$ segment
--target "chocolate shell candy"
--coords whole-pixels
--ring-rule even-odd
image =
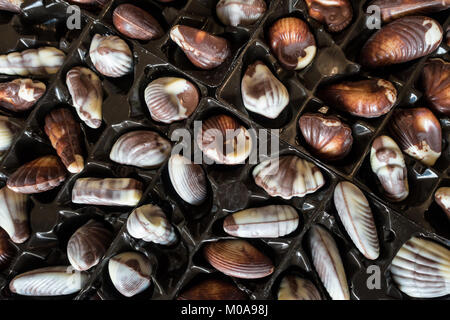
[[[229,276],[244,279],[256,279],[265,277],[273,273],[274,269],[274,266],[271,260],[248,242],[244,240],[220,240],[215,242],[211,242],[205,245],[204,250],[204,254],[207,261],[217,270]]]
[[[445,10],[450,8],[450,2],[447,0],[402,0],[398,1],[388,0],[375,0],[370,3],[369,6],[377,6],[379,9],[381,14],[381,18],[383,22],[389,22],[403,16],[414,14],[424,14],[436,12]]]
[[[21,166],[11,175],[7,181],[7,187],[13,191],[26,194],[41,193],[58,187],[66,178],[67,173],[64,166],[59,159],[59,158],[53,155],[48,155],[36,159]]]
[[[194,84],[186,79],[174,77],[163,77],[155,80],[148,84],[145,90],[144,95],[145,101],[153,120],[165,123],[170,123],[186,119],[194,112],[198,105],[200,96],[198,90]]]
[[[215,68],[222,64],[231,54],[230,46],[227,40],[221,37],[215,36],[207,32],[195,28],[182,25],[175,25],[170,31],[170,38],[183,50],[187,57],[196,67],[207,70]]]
[[[135,206],[140,200],[142,196],[142,183],[132,178],[108,178],[104,179],[98,178],[78,178],[76,181],[72,191],[72,203],[81,204],[115,206]]]
[[[222,114],[210,117],[202,123],[202,127],[197,136],[197,144],[204,154],[209,158],[219,164],[234,165],[243,163],[248,157],[252,149],[252,138],[248,130],[235,119],[227,115]]]
[[[242,98],[245,108],[253,112],[264,116],[271,119],[276,119],[279,115],[289,103],[289,93],[285,86],[275,77],[267,66],[262,61],[257,61],[248,67],[241,82],[241,90]]]
[[[274,197],[279,196],[285,199],[290,199],[293,197],[303,197],[307,194],[313,193],[325,184],[325,180],[319,168],[315,165],[308,161],[293,155],[287,155],[263,161],[255,167],[252,173],[255,183],[266,191],[270,196]]]
[[[20,112],[25,111],[29,109],[35,105],[38,100],[42,97],[46,90],[46,85],[42,82],[30,79],[16,79],[9,82],[0,83],[0,106],[14,112]]]
[[[428,166],[433,166],[441,154],[442,144],[442,135],[440,123],[430,110],[423,108],[409,108],[411,109],[395,110],[391,119],[390,128],[394,138],[399,145],[402,151],[419,161]]]
[[[91,60],[98,72],[109,77],[121,77],[133,71],[133,56],[129,47],[125,41],[118,37],[113,35],[107,36],[102,36],[98,34],[95,34],[90,45],[89,54]]]
[[[139,207],[132,211],[127,220],[127,232],[133,237],[137,239],[141,239],[147,242],[152,242],[163,245],[173,245],[177,240],[177,236],[172,226],[168,220],[165,214],[160,207],[156,205],[148,204]]]
[[[267,6],[264,0],[219,0],[216,6],[216,13],[221,22],[226,25],[235,26],[233,27],[250,25],[256,22],[266,11]]]
[[[278,300],[322,300],[321,296],[318,290],[314,284],[310,281],[293,275],[285,276],[281,282],[280,287],[278,293]]]
[[[10,190],[6,187],[0,188],[0,227],[4,229],[14,243],[23,243],[29,238],[30,232],[28,224],[27,203],[27,196]]]
[[[269,31],[269,45],[283,67],[290,70],[299,70],[304,68],[311,63],[315,56],[317,48],[315,40],[306,23],[296,17],[281,18],[272,25]]]
[[[299,218],[298,214],[294,208],[288,205],[272,205],[263,207],[247,209],[232,214],[226,217],[223,223],[223,228],[226,233],[233,236],[247,238],[276,238],[284,236],[291,233],[297,229],[299,222]]]
[[[397,91],[391,82],[381,79],[368,79],[370,80],[355,81],[351,82],[347,81],[330,85],[323,88],[318,93],[319,97],[332,107],[338,108],[355,116],[367,118],[373,118],[381,116],[389,112],[394,105],[397,99]]]
[[[146,130],[136,130],[124,134],[114,143],[109,156],[112,161],[120,164],[136,166],[142,168],[154,168],[159,166],[169,157],[171,150],[171,146],[170,142],[155,132]]]
[[[80,125],[74,118],[72,114],[67,108],[53,109],[45,118],[45,125],[44,129],[52,144],[61,160],[69,172],[74,173],[78,173],[82,171],[84,167],[84,160],[81,145],[81,130]]]
[[[20,131],[20,127],[5,116],[0,116],[0,160],[1,160],[10,147],[13,141],[15,135]]]
[[[10,12],[19,13],[22,11],[21,6],[23,4],[23,0],[0,0],[0,10],[8,11]]]
[[[308,236],[308,241],[313,263],[317,273],[330,296],[334,300],[350,300],[350,295],[345,272],[343,264],[335,241],[329,232],[323,227],[319,225],[313,225],[310,230]]]
[[[192,163],[190,160],[180,155],[172,155],[169,160],[168,166],[168,170],[171,183],[178,195],[186,202],[192,205],[200,205],[206,200],[207,194],[207,182],[205,173],[203,169],[200,165]]]
[[[88,126],[95,129],[100,127],[102,122],[102,107],[103,95],[102,84],[98,76],[88,68],[82,67],[74,67],[66,74],[66,84],[71,95],[73,104],[76,110],[78,115],[86,124]]]
[[[416,237],[413,237],[400,248],[392,262],[390,269],[391,274],[394,281],[400,290],[411,297],[418,298],[432,298],[444,296],[450,294],[450,250],[432,241]]]
[[[299,126],[302,134],[306,142],[312,150],[312,152],[320,158],[331,161],[342,159],[350,152],[353,142],[352,131],[350,127],[340,121],[337,117],[327,116],[317,113],[306,113],[299,118]]]
[[[371,148],[370,161],[372,170],[377,176],[380,182],[386,197],[391,201],[401,201],[408,197],[409,191],[407,176],[407,170],[402,152],[394,141],[389,136],[380,136],[374,140]]]
[[[109,276],[115,288],[123,295],[127,297],[132,297],[146,290],[150,286],[151,282],[150,276],[152,269],[150,261],[142,254],[135,252],[125,252],[116,255],[109,260],[108,265]]]
[[[435,192],[434,197],[436,202],[443,210],[446,214],[449,219],[450,219],[450,187],[441,187]]]
[[[411,16],[401,18],[390,23],[375,33],[366,43],[362,49],[361,54],[361,61],[364,66],[371,68],[376,68],[411,61],[427,55],[437,49],[441,42],[443,37],[443,30],[439,23],[433,19],[422,16]]]
[[[113,24],[119,32],[128,37],[134,39],[143,40],[145,41],[159,38],[164,35],[164,31],[156,19],[146,11],[138,7],[131,4],[126,3],[118,6],[116,8],[113,12]]]
[[[446,43],[449,48],[450,46],[450,24],[448,27],[447,25],[446,36]]]
[[[348,0],[305,0],[308,7],[308,14],[314,19],[326,25],[330,32],[339,32],[346,28],[350,23],[352,19],[353,15],[353,10],[351,5]]]
[[[204,280],[198,284],[183,292],[178,296],[177,300],[247,300],[245,293],[240,290],[234,285],[226,281],[218,279],[208,279]]]
[[[69,261],[73,268],[79,271],[85,271],[97,265],[105,254],[113,238],[113,234],[99,222],[91,219],[84,225],[75,231],[75,232],[70,238],[67,245],[67,256]]]
[[[373,215],[366,197],[358,187],[347,181],[343,181],[338,183],[334,191],[334,203],[341,221],[348,234],[357,248],[367,259],[376,260],[379,256],[379,250],[380,252],[378,237]]]
[[[9,240],[10,239],[8,235],[4,230],[0,228],[0,270],[3,270],[9,266],[12,261],[14,257],[15,251]]]
[[[422,76],[422,83],[425,96],[429,103],[432,109],[445,115],[450,117],[450,63],[440,59],[431,59],[424,65]]]
[[[27,272],[18,275],[12,279],[9,285],[9,288],[11,292],[21,295],[30,296],[59,296],[72,294],[81,290],[88,283],[88,274],[74,270],[72,266],[56,266],[54,267],[48,267],[37,269]]]

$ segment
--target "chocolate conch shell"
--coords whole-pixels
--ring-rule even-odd
[[[29,238],[30,234],[27,209],[27,196],[23,194],[15,192],[6,187],[0,188],[0,227],[4,229],[14,243],[23,243]]]
[[[129,215],[127,222],[127,231],[132,237],[143,240],[147,242],[152,242],[163,245],[173,245],[177,240],[177,236],[173,227],[168,220],[165,214],[159,206],[148,204],[149,205],[144,205],[137,208]]]
[[[216,13],[221,22],[226,25],[235,26],[245,26],[250,25],[256,22],[266,11],[267,6],[264,0],[219,0],[216,6]]]
[[[20,112],[28,110],[34,106],[37,102],[44,94],[46,90],[46,85],[42,82],[30,79],[16,79],[8,82],[0,83],[0,106],[12,111],[16,112]]]
[[[384,135],[375,139],[372,145],[370,157],[370,161],[372,170],[377,176],[383,188],[384,193],[387,198],[392,201],[402,201],[409,195],[409,189],[407,177],[407,170],[402,152],[396,143],[389,137]]]
[[[288,275],[282,279],[278,293],[278,300],[322,300],[321,296],[318,290],[314,284],[310,281],[306,279],[293,275]]]
[[[350,23],[352,19],[353,15],[353,10],[349,0],[305,0],[308,7],[308,12],[310,16],[320,22],[325,24],[330,32],[339,32],[346,28]]]
[[[88,126],[95,129],[100,127],[102,122],[102,107],[103,95],[102,84],[98,76],[94,72],[87,68],[83,67],[74,67],[66,74],[66,83],[72,98],[73,103],[78,115],[86,124]]]
[[[4,55],[0,55],[0,74],[26,76],[30,75],[43,76],[47,76],[56,73],[63,63],[66,56],[64,52],[54,47],[42,47],[35,49],[28,49],[21,52],[14,52]]]
[[[319,168],[314,164],[306,160],[293,155],[288,155],[266,160],[257,165],[253,170],[253,176],[255,183],[266,191],[270,196],[274,197],[279,196],[285,199],[290,199],[293,197],[303,197],[308,194],[315,192],[325,184],[325,180]]]
[[[334,203],[341,221],[348,234],[357,248],[367,259],[374,260],[378,258],[380,249],[377,232],[371,209],[367,199],[360,189],[353,184],[347,181],[343,181],[338,183],[334,191]]]
[[[422,82],[425,96],[429,103],[432,109],[447,116],[450,116],[450,63],[440,59],[430,59],[425,65],[422,72]]]
[[[417,237],[413,237],[400,248],[392,262],[390,269],[391,274],[394,281],[400,290],[411,297],[420,298],[431,298],[444,296],[450,294],[450,250],[432,241]]]

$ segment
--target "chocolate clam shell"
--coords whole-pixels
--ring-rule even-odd
[[[305,0],[308,7],[308,13],[311,17],[320,22],[326,25],[330,32],[340,32],[348,26],[352,20],[353,16],[353,9],[351,4],[349,0]]]
[[[227,275],[233,277],[245,279],[256,279],[265,277],[273,273],[274,269],[274,266],[271,260],[248,242],[244,240],[220,240],[215,242],[211,242],[205,245],[204,250],[204,254],[206,259],[214,268]]]
[[[423,16],[407,16],[394,21],[383,27],[372,36],[366,43],[362,49],[360,60],[364,66],[374,69],[375,68],[411,61],[427,55],[431,53],[437,49],[441,42],[443,37],[443,32],[442,28],[438,22],[431,18]]]
[[[282,279],[278,293],[278,300],[322,300],[321,296],[318,290],[314,284],[310,281],[306,279],[293,275],[287,275]]]
[[[434,198],[436,202],[442,209],[446,214],[449,219],[450,219],[450,187],[441,187],[434,193]]]
[[[178,296],[177,300],[247,300],[247,297],[245,293],[237,288],[236,286],[226,281],[218,279],[206,279],[188,289],[184,291]]]
[[[440,59],[430,59],[425,65],[422,72],[422,85],[424,89],[424,94],[432,109],[447,116],[450,116],[450,63]]]
[[[0,106],[14,112],[22,112],[31,109],[44,94],[46,91],[46,85],[42,82],[36,80],[28,79],[16,79],[8,82],[0,83]]]
[[[0,188],[0,227],[4,229],[14,243],[23,243],[29,238],[30,234],[27,209],[27,196],[23,194],[15,192],[6,187]]]
[[[264,0],[221,0],[217,2],[216,9],[216,14],[220,21],[226,25],[235,26],[245,26],[250,25],[254,23],[266,12],[267,6]]]

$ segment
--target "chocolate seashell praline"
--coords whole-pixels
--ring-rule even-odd
[[[27,196],[23,194],[15,192],[6,187],[0,188],[0,226],[9,236],[14,243],[23,243],[28,239],[30,235],[29,220],[27,210]]]
[[[226,25],[235,26],[245,26],[250,25],[254,23],[266,12],[267,6],[264,0],[221,0],[217,2],[216,9],[216,13],[220,21]]]
[[[355,116],[367,118],[373,118],[381,116],[389,112],[394,105],[397,99],[397,90],[391,82],[381,79],[370,79],[358,81],[346,81],[325,86],[318,92],[318,96],[326,103],[333,107],[340,109]]]
[[[437,49],[441,42],[443,37],[443,32],[442,28],[438,22],[431,18],[423,16],[412,16],[410,17],[404,17],[394,21],[383,27],[372,36],[366,43],[362,49],[360,60],[363,65],[372,69],[411,61],[427,55],[431,53]]]
[[[314,284],[310,281],[306,279],[293,275],[287,275],[282,279],[278,293],[278,300],[322,300],[321,296],[318,290]]]
[[[4,229],[0,228],[0,270],[3,270],[9,266],[13,259],[15,252],[14,248],[9,241],[10,238]]]
[[[13,142],[13,140],[16,135],[20,130],[21,128],[22,127],[11,118],[4,116],[0,116],[0,160],[2,159],[5,154],[10,148]]]
[[[188,289],[184,291],[178,296],[177,300],[247,300],[247,297],[245,293],[229,282],[223,280],[217,279],[206,279]]]
[[[353,10],[351,4],[349,0],[305,0],[308,7],[308,13],[311,17],[320,22],[326,25],[330,32],[339,32],[346,28],[350,23],[353,17]]]
[[[125,3],[116,7],[113,12],[113,23],[117,30],[124,35],[130,38],[147,41],[148,40],[158,39],[164,35],[164,31],[157,20],[154,17],[144,10],[131,4]]]
[[[16,79],[8,82],[0,83],[0,106],[12,111],[16,112],[20,112],[25,111],[31,109],[44,94],[46,90],[46,85],[42,82],[30,79]]]
[[[306,142],[310,147],[315,155],[322,159],[332,161],[344,158],[351,150],[353,142],[352,131],[350,127],[340,121],[337,117],[331,116],[327,116],[317,113],[306,113],[299,118],[299,126],[302,134]]]
[[[442,209],[446,214],[449,220],[450,218],[450,187],[441,187],[434,193],[434,198],[436,202]]]
[[[231,54],[230,44],[226,39],[192,27],[181,25],[175,25],[170,31],[170,38],[183,50],[187,57],[196,67],[207,70],[215,68],[222,64]]]
[[[23,4],[24,0],[0,0],[0,11],[7,11],[16,13],[20,13],[22,11],[21,6]]]
[[[432,109],[447,116],[450,116],[450,63],[440,59],[430,59],[425,65],[422,72],[422,85],[424,89],[424,94]]]

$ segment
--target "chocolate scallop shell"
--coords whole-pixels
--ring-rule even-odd
[[[314,267],[328,293],[333,300],[350,300],[350,295],[345,272],[343,264],[335,241],[329,232],[323,227],[319,225],[313,225],[310,230],[308,236],[308,241]]]
[[[441,154],[442,146],[442,132],[440,124],[438,120],[430,110],[425,108],[411,108],[409,109],[395,110],[391,118],[390,129],[394,138],[399,145],[402,151],[419,161],[428,166],[433,166]]]
[[[202,281],[194,286],[184,291],[178,296],[177,300],[247,300],[247,297],[245,293],[229,282],[218,279],[207,279]]]
[[[98,264],[106,252],[113,238],[113,233],[103,226],[103,224],[94,220],[89,220],[86,224],[79,228],[75,232],[70,238],[67,245],[67,257],[74,269],[81,271],[87,270]]]
[[[220,164],[231,165],[241,164],[247,159],[251,152],[252,148],[252,138],[248,130],[234,118],[227,115],[222,114],[220,115],[213,116],[203,121],[201,129],[196,138],[199,147],[208,158]]]
[[[314,58],[316,54],[317,49],[315,40],[306,23],[299,19],[294,17],[289,17],[285,18],[281,18],[272,25],[269,31],[269,43],[272,50],[283,67],[290,70],[297,70],[302,69],[309,65]]]
[[[385,196],[392,201],[401,201],[408,197],[409,191],[407,176],[407,169],[402,152],[396,143],[389,136],[379,136],[374,141],[371,148],[370,161],[372,170],[376,175],[382,186]]]
[[[361,190],[353,184],[347,181],[343,181],[338,183],[334,191],[334,203],[342,224],[355,245],[358,249],[367,259],[374,260],[378,258],[380,249],[377,232],[371,209],[367,199]]]
[[[150,262],[143,254],[136,252],[123,252],[112,257],[108,263],[108,270],[110,278],[115,288],[123,295],[127,297],[132,297],[146,290],[151,285],[151,279],[150,275],[152,271],[152,267]]]
[[[21,166],[11,175],[7,181],[7,187],[13,191],[28,194],[44,192],[57,187],[66,179],[67,174],[64,166],[61,162],[58,157],[51,155],[47,155],[36,159]]]
[[[211,242],[205,245],[204,250],[204,255],[206,259],[214,268],[227,275],[233,277],[245,279],[256,279],[265,277],[273,273],[274,269],[274,266],[271,260],[248,242],[244,240],[220,240],[215,242]]]
[[[0,106],[5,108],[14,112],[20,112],[25,111],[31,109],[44,94],[46,90],[46,86],[43,82],[30,79],[16,79],[8,82],[0,83]]]
[[[163,211],[158,205],[147,204],[139,207],[132,211],[127,220],[127,231],[132,237],[143,240],[147,242],[152,242],[163,245],[173,245],[177,240],[177,236],[173,227]]]
[[[292,155],[288,155],[263,161],[254,168],[252,173],[255,183],[266,191],[270,196],[274,197],[279,196],[285,199],[290,199],[293,197],[301,197],[314,192],[320,188],[325,184],[325,180],[319,168],[314,164],[302,158]]]
[[[442,28],[438,22],[431,18],[423,16],[407,16],[394,21],[383,27],[372,36],[366,43],[362,49],[360,59],[362,64],[370,68],[376,68],[411,61],[427,55],[437,49],[441,42],[443,37],[443,32]]]
[[[318,290],[314,284],[310,281],[306,279],[293,275],[288,275],[282,279],[278,293],[278,300],[322,300],[321,296]]]
[[[308,7],[308,12],[311,17],[320,22],[325,24],[330,32],[340,32],[348,26],[352,20],[353,16],[353,11],[352,6],[348,0],[305,0]]]
[[[169,160],[168,166],[168,170],[171,183],[177,193],[183,200],[192,205],[200,205],[206,200],[207,194],[207,182],[205,173],[203,169],[200,165],[192,163],[190,160],[180,155],[172,155]]]
[[[67,295],[75,293],[81,290],[88,281],[88,274],[74,270],[72,266],[56,266],[54,267],[48,267],[37,269],[20,274],[13,278],[9,284],[10,291],[17,294],[27,296],[42,296],[46,297]]]
[[[432,241],[416,237],[412,237],[400,248],[392,262],[390,268],[390,272],[394,281],[400,290],[411,297],[420,298],[431,298],[444,296],[450,294],[450,250],[443,246]]]
[[[196,67],[207,70],[215,68],[222,64],[231,54],[230,43],[224,38],[215,36],[207,32],[192,27],[181,25],[174,25],[170,31],[170,38],[183,50],[187,57]]]
[[[133,68],[133,55],[127,43],[119,37],[112,35],[106,36],[102,36],[98,34],[95,34],[90,45],[89,54],[91,60],[98,72],[109,77],[121,77],[131,72]]]
[[[441,187],[435,192],[434,197],[436,202],[443,210],[446,214],[449,219],[450,219],[450,187]]]
[[[263,207],[246,209],[232,214],[226,217],[223,223],[223,228],[225,232],[233,236],[248,238],[276,238],[284,236],[291,233],[297,229],[299,222],[299,215],[293,207],[286,205],[271,205]]]
[[[146,88],[144,94],[145,101],[151,116],[156,121],[166,123],[170,123],[188,118],[193,113],[197,107],[199,102],[199,93],[197,87],[191,82],[185,79],[176,77],[162,77],[150,82]]]
[[[432,109],[445,115],[450,117],[450,63],[440,59],[430,59],[425,65],[422,72],[422,83],[425,96],[429,103]]]
[[[394,105],[397,99],[397,90],[391,82],[381,79],[369,79],[358,81],[346,81],[339,83],[329,85],[320,90],[318,94],[321,99],[331,106],[342,110],[355,116],[367,118],[373,118],[381,116],[389,112]]]
[[[219,0],[216,6],[216,13],[221,22],[226,25],[235,26],[233,27],[250,25],[254,23],[266,12],[267,6],[264,0]]]
[[[350,127],[340,121],[337,117],[327,116],[317,113],[306,113],[299,118],[299,126],[302,134],[306,142],[311,148],[314,154],[323,159],[332,161],[342,159],[350,152],[353,142],[352,131]]]
[[[109,156],[111,160],[117,163],[127,165],[131,165],[142,168],[154,168],[160,166],[169,157],[171,150],[171,145],[169,141],[153,131],[145,130],[136,130],[124,134],[114,143]]]
[[[3,270],[9,266],[12,261],[14,257],[15,251],[9,240],[10,239],[6,231],[0,228],[0,270]]]
[[[30,235],[29,225],[28,224],[27,201],[27,196],[23,194],[15,192],[6,187],[0,188],[0,227],[4,229],[14,243],[22,243],[28,239]]]
[[[241,83],[241,90],[242,98],[245,108],[250,111],[271,119],[276,119],[279,115],[289,103],[289,93],[285,86],[275,77],[267,66],[262,61],[256,61],[247,68]]]

